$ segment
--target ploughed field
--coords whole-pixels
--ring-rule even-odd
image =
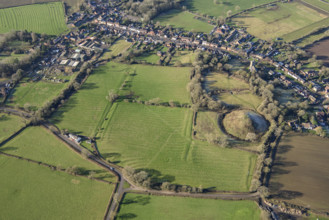
[[[205,199],[187,198],[177,197],[155,196],[143,195],[128,193],[124,197],[121,203],[117,219],[133,219],[150,220],[159,219],[163,220],[182,219],[188,220],[201,219],[207,220],[216,219],[223,219],[238,220],[242,219],[247,220],[256,220],[260,219],[260,210],[255,201],[235,201],[217,200]]]
[[[318,59],[324,61],[325,65],[329,66],[329,38],[326,38],[326,39],[319,41],[318,42],[313,44],[306,48],[306,50],[316,55]]]
[[[329,197],[328,184],[329,186],[329,169],[328,165],[329,147],[328,139],[321,138],[316,136],[303,136],[291,133],[283,137],[277,150],[276,157],[274,161],[273,172],[271,175],[270,184],[270,189],[271,193],[275,198],[285,200],[291,203],[314,209],[325,211],[328,211]]]
[[[12,30],[25,30],[38,33],[45,33],[51,35],[57,35],[68,30],[65,21],[65,16],[64,7],[62,2],[50,2],[52,3],[37,4],[15,7],[10,8],[0,9],[0,34],[8,32]]]

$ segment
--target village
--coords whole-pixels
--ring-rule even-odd
[[[319,80],[318,71],[305,71],[301,69],[292,68],[289,62],[280,61],[277,57],[282,53],[282,49],[277,49],[271,46],[266,46],[267,42],[254,38],[243,29],[231,27],[225,23],[215,27],[209,34],[205,33],[194,33],[153,24],[143,24],[125,19],[120,9],[121,2],[104,3],[100,1],[88,1],[88,6],[90,10],[86,13],[73,13],[68,19],[68,24],[72,27],[72,31],[66,34],[53,39],[48,47],[48,51],[44,57],[37,64],[33,65],[27,75],[33,81],[43,80],[55,83],[63,83],[68,81],[60,76],[68,76],[79,70],[83,63],[88,61],[97,62],[113,41],[119,38],[123,38],[128,42],[139,42],[145,45],[163,45],[169,49],[201,51],[207,51],[217,55],[219,59],[224,56],[228,57],[237,56],[252,63],[250,70],[255,71],[257,65],[270,64],[262,67],[262,71],[267,73],[269,79],[278,79],[282,86],[288,89],[293,89],[297,96],[309,103],[317,109],[315,113],[319,124],[327,129],[329,108],[328,104],[324,105],[320,104],[327,98],[329,98],[329,88],[328,79]],[[300,124],[295,120],[288,123],[292,129],[296,129],[300,127],[306,130],[312,130],[317,127],[310,122]],[[0,84],[2,95],[7,96],[14,85],[11,81]],[[294,66],[301,65],[299,60],[293,60]],[[162,52],[158,51],[157,56],[163,56]]]

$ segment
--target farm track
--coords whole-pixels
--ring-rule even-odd
[[[117,176],[118,180],[116,191],[112,195],[107,212],[104,219],[108,220],[113,219],[113,214],[118,210],[118,206],[120,202],[113,199],[113,195],[116,194],[118,198],[122,198],[125,193],[133,193],[148,194],[164,196],[190,197],[193,198],[216,199],[233,200],[257,200],[261,197],[258,192],[249,192],[245,193],[237,192],[220,192],[198,193],[190,194],[192,193],[181,193],[165,191],[151,190],[142,188],[136,185],[124,177],[122,172],[123,168],[116,165],[112,163],[106,162],[98,156],[88,152],[87,157],[90,161],[104,168],[116,176]],[[57,127],[49,122],[45,122],[41,125],[48,130],[56,136],[68,146],[77,153],[81,155],[81,153],[84,148],[64,135],[57,131],[53,131],[55,130],[50,127]],[[0,112],[10,113],[27,119],[32,117],[32,115],[26,112],[8,107],[0,107]],[[124,189],[124,183],[127,182],[131,185],[129,189]]]

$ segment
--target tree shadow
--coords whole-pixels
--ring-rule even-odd
[[[123,220],[128,219],[132,219],[137,217],[137,215],[133,213],[124,213],[126,214],[122,214],[118,215],[118,219],[122,219]]]
[[[145,206],[146,205],[150,203],[150,199],[151,199],[150,197],[138,196],[132,199],[124,199],[122,203],[123,204],[134,204],[134,203]]]
[[[121,158],[121,154],[119,153],[102,153],[102,157],[106,159],[107,160],[108,160],[112,163],[117,164],[121,162],[122,161],[118,159]]]
[[[9,147],[0,147],[0,152],[13,151],[17,150],[19,148],[15,147],[7,146]]]
[[[280,190],[274,194],[271,195],[271,197],[275,199],[279,199],[290,200],[298,198],[303,196],[303,193],[297,191],[285,190]]]
[[[175,181],[175,177],[171,175],[162,175],[160,171],[153,169],[149,169],[145,168],[143,169],[139,169],[135,171],[144,171],[148,173],[150,178],[151,178],[151,182],[152,188],[155,187],[160,187],[163,182],[171,182]]]
[[[84,86],[80,89],[85,90],[90,90],[99,88],[96,83],[88,83],[86,82],[82,85]]]

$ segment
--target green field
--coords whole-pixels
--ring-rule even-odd
[[[128,219],[127,216],[134,216],[133,219],[150,220],[156,219],[167,220],[177,219],[192,220],[201,219],[205,220],[218,219],[241,220],[239,219],[250,220],[256,220],[260,219],[260,214],[261,212],[256,203],[252,201],[234,201],[216,200],[206,199],[186,198],[176,197],[154,196],[134,194],[126,194],[120,207],[118,215],[118,219]]]
[[[28,127],[23,132],[0,148],[0,150],[6,153],[24,157],[34,160],[39,161],[56,166],[64,168],[75,166],[86,169],[86,175],[88,175],[90,171],[96,172],[95,177],[105,178],[109,180],[115,181],[112,175],[95,164],[89,161],[84,159],[73,151],[65,144],[58,139],[51,133],[45,129],[40,127]]]
[[[55,2],[51,3],[39,4],[2,9],[0,9],[0,33],[4,33],[13,30],[26,30],[38,33],[45,33],[51,35],[57,35],[66,31],[67,27],[65,23],[65,16],[63,4],[62,2]]]
[[[206,80],[206,85],[208,88],[209,89],[216,89],[231,90],[235,89],[242,90],[249,89],[249,85],[245,82],[243,80],[232,77],[230,77],[226,74],[220,73],[211,73],[207,75]]]
[[[213,0],[189,0],[185,2],[187,6],[188,9],[202,14],[205,14],[217,17],[221,16],[226,17],[227,15],[227,11],[231,10],[233,14],[249,8],[271,2],[274,0],[255,0],[251,1],[239,0],[231,0],[227,1]],[[236,6],[239,6],[240,9],[236,10]]]
[[[313,6],[319,8],[321,10],[325,10],[323,11],[329,12],[329,3],[321,0],[302,0],[302,1],[312,5]]]
[[[199,111],[197,114],[196,129],[196,137],[200,139],[207,139],[207,135],[213,135],[216,137],[221,137],[226,135],[220,130],[218,123],[218,113],[216,112],[203,112]]]
[[[0,142],[4,141],[5,139],[9,137],[25,125],[24,120],[17,116],[0,113]]]
[[[258,37],[259,38],[267,40],[272,39],[279,37],[284,37],[288,41],[294,40],[304,36],[314,30],[313,24],[316,28],[318,24],[317,22],[322,22],[321,20],[325,19],[327,16],[318,12],[317,11],[297,2],[293,2],[291,3],[280,3],[275,6],[268,8],[263,8],[257,9],[251,12],[237,17],[233,19],[238,25],[246,27],[248,32]]]
[[[107,59],[113,57],[111,56],[116,56],[124,52],[133,44],[124,40],[118,40],[115,44],[110,47],[109,51],[104,54],[103,58]]]
[[[13,106],[17,105],[23,108],[25,104],[30,104],[31,108],[35,110],[41,107],[54,98],[67,86],[67,83],[54,83],[42,81],[34,82],[30,82],[25,78],[16,86],[13,93],[7,101],[7,104]]]
[[[66,102],[64,106],[55,113],[51,120],[53,122],[62,129],[68,129],[73,132],[77,133],[81,133],[87,136],[91,136],[95,135],[98,126],[104,119],[111,106],[109,102],[106,98],[110,90],[118,90],[124,80],[131,71],[131,68],[127,65],[110,62],[96,69],[88,78],[81,88]]]
[[[196,52],[188,51],[177,51],[173,57],[172,58],[171,63],[175,65],[177,61],[180,61],[182,65],[192,64],[195,61],[197,54]]]
[[[155,22],[160,22],[160,24],[165,26],[169,24],[176,28],[182,28],[186,30],[186,31],[197,32],[204,32],[209,33],[214,27],[211,25],[205,22],[195,19],[194,20],[195,15],[186,11],[172,10],[168,12],[159,16],[155,19]]]
[[[20,160],[2,156],[0,158],[0,198],[0,219],[87,219],[102,219],[105,213],[108,202],[114,187],[108,184],[85,178],[70,175],[63,172],[53,171],[51,169],[35,164]]]
[[[189,103],[189,98],[186,86],[188,82],[189,68],[160,67],[143,65],[129,65],[112,62],[100,67],[90,76],[86,82],[78,92],[72,96],[66,104],[54,114],[52,121],[58,125],[62,129],[68,129],[75,132],[81,132],[85,135],[90,136],[94,135],[99,132],[98,128],[104,123],[111,106],[106,97],[109,91],[113,89],[117,91],[122,83],[127,79],[127,86],[119,93],[124,95],[132,91],[140,100],[148,100],[156,98],[160,98],[162,102],[167,102],[171,100],[177,101],[183,103]]]
[[[199,141],[191,139],[192,111],[188,109],[151,106],[123,102],[118,104],[111,114],[108,123],[99,139],[98,146],[101,153],[104,157],[125,167],[130,166],[136,168],[151,169],[151,173],[159,179],[181,184],[185,184],[193,186],[197,186],[201,185],[205,188],[214,187],[218,190],[225,190],[248,191],[256,156],[247,152],[231,149],[221,148]]]
[[[245,108],[250,109],[257,110],[258,106],[261,104],[262,100],[261,98],[255,95],[248,91],[249,92],[243,92],[237,93],[233,92],[233,94],[227,93],[222,93],[219,97],[220,100],[223,101],[228,104],[237,105],[241,106]]]
[[[131,67],[134,71],[136,75],[132,79],[131,90],[135,92],[135,95],[139,97],[139,99],[144,100],[149,100],[155,98],[160,98],[162,102],[167,102],[171,100],[181,103],[190,103],[190,99],[186,87],[189,81],[190,68],[182,67],[164,67],[144,65],[132,65]]]
[[[157,64],[160,59],[161,58],[154,53],[149,53],[151,54],[144,54],[140,56],[136,57],[136,60],[143,61],[145,61],[150,64]]]

